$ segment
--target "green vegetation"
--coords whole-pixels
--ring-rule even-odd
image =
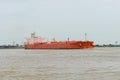
[[[17,45],[0,45],[0,49],[16,49],[23,48],[23,45],[15,44]]]
[[[120,47],[120,43],[119,45],[115,44],[105,44],[101,45],[97,44],[93,46],[96,47]]]

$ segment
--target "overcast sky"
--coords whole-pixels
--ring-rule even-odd
[[[120,0],[0,0],[0,44],[12,44],[13,41],[20,44],[24,42],[26,37],[29,37],[31,32],[35,32],[40,36],[44,37],[48,40],[51,40],[54,36],[58,40],[63,40],[67,39],[68,35],[72,40],[84,40],[84,34],[87,33],[88,37],[89,40],[93,40],[96,44],[108,44],[115,43],[115,41],[119,41],[117,42],[120,43]]]

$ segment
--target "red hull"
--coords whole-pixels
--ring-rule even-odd
[[[93,48],[93,42],[91,41],[67,41],[63,42],[53,42],[49,43],[45,42],[39,43],[29,44],[25,44],[24,47],[26,49],[80,49],[89,48]]]
[[[27,49],[80,49],[89,48],[93,48],[93,42],[91,41],[85,41],[87,40],[83,41],[71,41],[70,42],[69,37],[67,41],[56,41],[55,38],[50,42],[45,42],[44,43],[43,38],[39,37],[36,37],[35,34],[31,34],[31,38],[28,38],[27,42],[24,44],[24,48]]]

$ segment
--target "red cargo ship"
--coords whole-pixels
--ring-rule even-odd
[[[32,38],[28,38],[24,45],[24,48],[27,49],[80,49],[89,48],[93,48],[93,41],[87,41],[89,40],[81,41],[69,40],[69,37],[68,40],[64,41],[57,41],[56,42],[55,37],[51,42],[43,41],[44,39],[40,37],[36,37],[34,32],[33,34],[32,32],[31,37]]]

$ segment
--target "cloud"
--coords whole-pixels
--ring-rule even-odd
[[[3,16],[6,15],[12,15],[20,13],[26,11],[28,8],[29,10],[29,2],[22,1],[18,1],[12,0],[14,1],[9,0],[11,1],[0,1],[0,16],[3,15]]]
[[[96,41],[100,42],[101,40],[108,41],[106,40],[111,40],[120,39],[115,35],[119,34],[119,30],[120,22],[119,24],[120,19],[119,0],[114,0],[116,1],[110,0],[64,0],[0,0],[0,30],[3,41],[5,40],[6,42],[9,41],[5,39],[7,39],[6,36],[10,36],[9,37],[10,40],[14,39],[15,40],[22,41],[24,37],[25,36],[29,35],[31,32],[35,32],[42,36],[48,37],[56,36],[59,38],[63,38],[67,35],[70,34],[72,37],[77,38],[82,37],[80,36],[86,32],[87,32],[90,37]],[[108,34],[112,36],[110,37],[109,35],[109,38],[105,39],[105,36],[106,38]]]

